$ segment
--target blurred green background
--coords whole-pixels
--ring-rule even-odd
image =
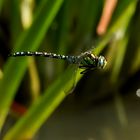
[[[25,140],[29,139],[54,140],[118,140],[138,140],[140,136],[139,132],[140,126],[140,109],[139,111],[140,102],[139,94],[140,84],[140,5],[139,0],[126,0],[120,1],[114,0],[116,6],[111,15],[103,10],[108,1],[107,9],[111,8],[110,4],[114,1],[94,0],[39,0],[19,0],[8,1],[1,0],[0,3],[0,139],[5,140]],[[97,69],[89,72],[84,75],[80,75],[80,70],[75,66],[61,60],[54,60],[38,57],[15,57],[17,58],[8,57],[8,54],[17,51],[43,51],[67,55],[78,55],[90,49],[96,55],[103,55],[107,60],[107,65],[105,69],[101,70]],[[104,28],[104,33],[101,34],[98,30],[99,24],[102,19],[103,12],[105,14],[104,23],[110,17],[108,26]]]

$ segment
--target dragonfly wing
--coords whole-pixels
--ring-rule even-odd
[[[76,80],[77,79],[77,70],[78,70],[78,66],[77,65],[70,65],[70,66],[68,66],[70,68],[71,67],[73,68],[73,74],[71,75],[72,76],[72,81],[71,81],[71,84],[68,87],[68,91],[67,88],[66,89],[64,89],[64,91],[68,95],[68,94],[71,94],[74,91],[75,88],[77,83]],[[70,86],[70,87],[69,87]]]

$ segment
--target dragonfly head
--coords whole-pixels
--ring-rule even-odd
[[[98,59],[98,63],[97,64],[98,68],[102,68],[101,69],[105,68],[105,67],[107,63],[107,62],[104,56],[99,56]]]

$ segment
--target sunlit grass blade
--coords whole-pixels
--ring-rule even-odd
[[[40,127],[46,120],[51,114],[59,104],[60,104],[67,94],[67,93],[64,92],[67,87],[73,86],[73,77],[71,76],[74,70],[74,68],[72,67],[68,69],[67,69],[65,73],[61,75],[60,76],[48,89],[48,90],[44,92],[44,95],[33,104],[25,116],[17,122],[13,128],[12,127],[4,138],[4,140],[12,140],[27,139],[31,139]]]

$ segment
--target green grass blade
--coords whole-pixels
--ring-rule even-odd
[[[55,109],[65,97],[67,95],[64,91],[66,90],[64,89],[70,86],[68,85],[73,85],[72,82],[72,76],[71,76],[74,70],[72,66],[71,68],[67,69],[65,73],[61,75],[60,76],[48,89],[41,98],[32,105],[30,109],[25,116],[21,119],[17,123],[7,134],[4,138],[4,140],[12,140],[27,139],[31,139],[35,133]]]
[[[3,0],[0,0],[0,12],[1,12],[3,4]]]
[[[44,4],[41,9],[37,14],[33,23],[30,29],[23,33],[19,39],[17,39],[17,41],[15,45],[15,50],[32,50],[32,51],[37,49],[50,25],[55,17],[63,1],[64,0],[50,0],[46,2],[44,0]],[[14,58],[10,58],[6,64],[4,70],[4,76],[2,80],[0,82],[0,128],[1,128],[4,122],[5,118],[8,113],[9,107],[12,101],[23,76],[27,66],[27,58],[22,58],[18,59]]]
[[[126,50],[127,48],[127,44],[129,39],[128,34],[123,38],[121,39],[115,44],[118,45],[118,49],[119,48],[116,53],[115,59],[114,66],[112,70],[111,80],[113,84],[114,83],[116,82],[120,72],[123,62],[125,55]]]

